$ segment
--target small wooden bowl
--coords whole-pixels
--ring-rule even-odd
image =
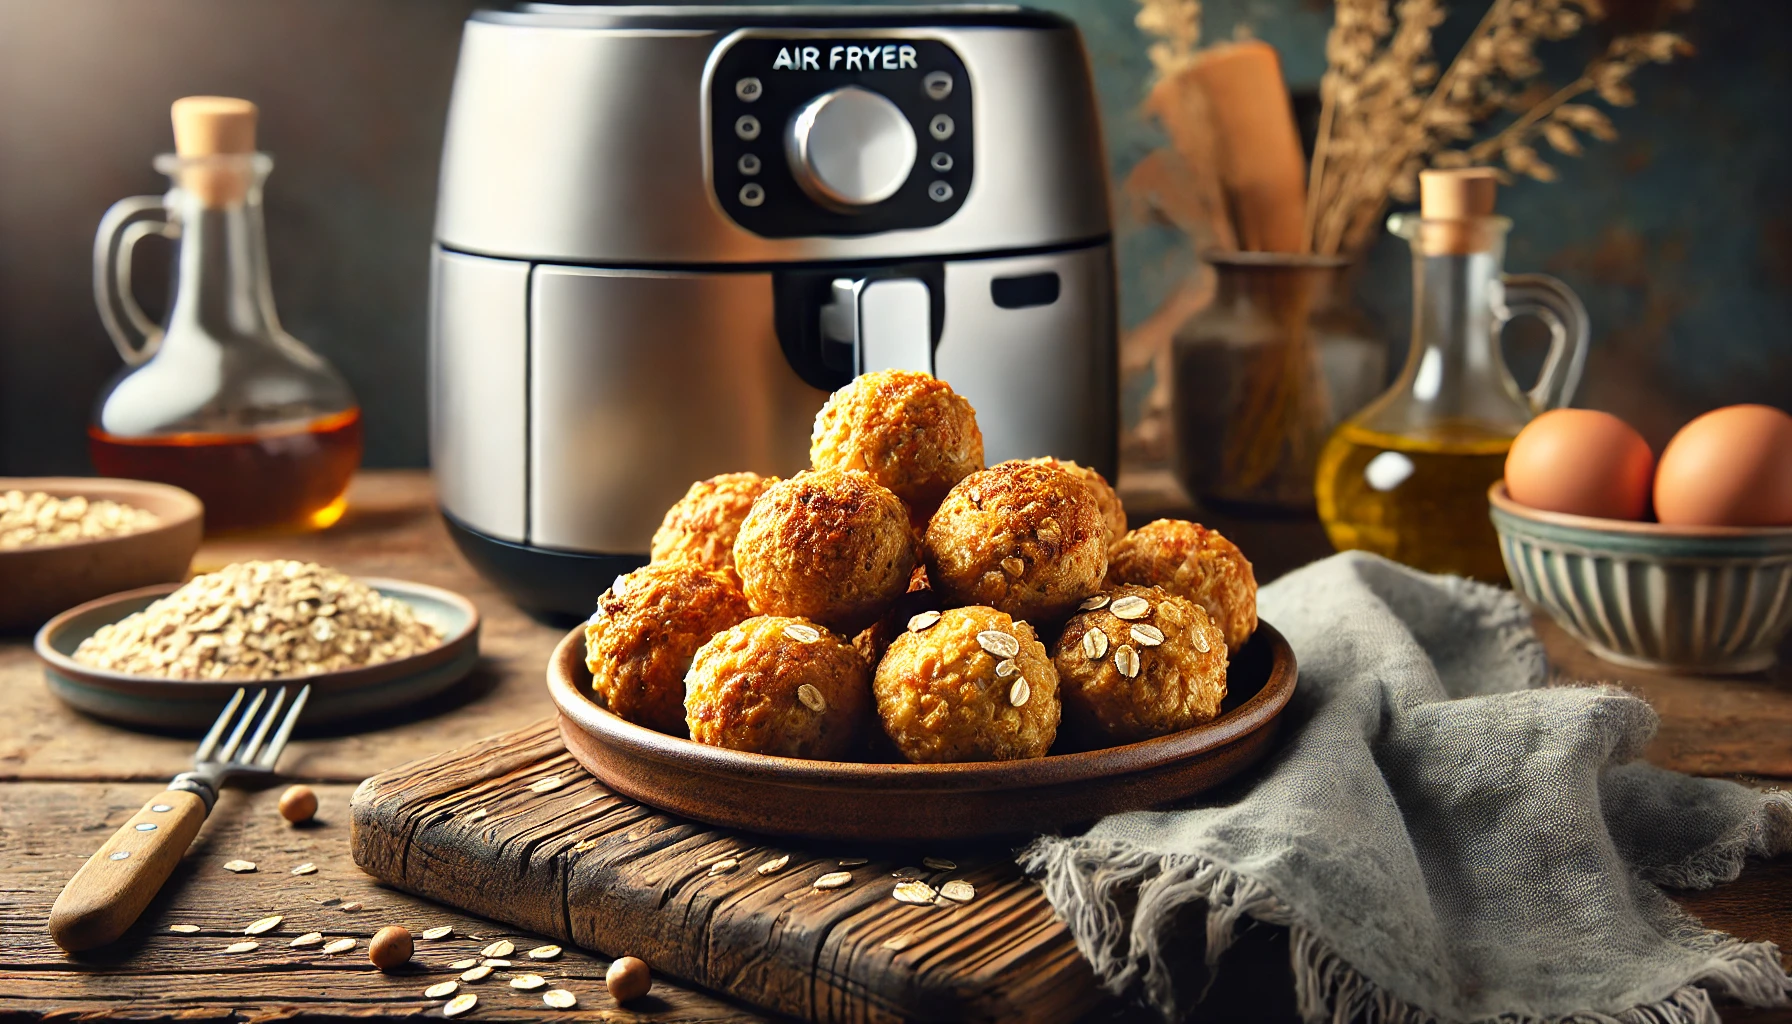
[[[565,745],[576,760],[612,790],[665,811],[721,826],[810,839],[894,842],[956,841],[1034,834],[1096,819],[1110,813],[1154,807],[1181,800],[1224,782],[1260,758],[1272,743],[1279,717],[1297,683],[1295,655],[1279,632],[1265,622],[1231,661],[1226,702],[1215,721],[1175,734],[1121,746],[1012,762],[941,764],[842,763],[775,757],[708,746],[626,722],[590,700],[590,677],[584,663],[584,627],[573,630],[556,648],[546,673]]]
[[[144,481],[108,478],[51,477],[47,478],[0,478],[0,490],[41,491],[62,499],[78,496],[116,501],[149,511],[162,520],[156,527],[128,535],[49,546],[0,550],[0,631],[36,627],[59,611],[103,595],[154,584],[183,581],[203,534],[202,505],[197,497],[178,487]]]
[[[116,722],[162,730],[200,732],[209,727],[236,688],[312,686],[301,728],[403,708],[438,694],[467,675],[478,661],[479,612],[468,598],[443,589],[410,582],[364,577],[359,582],[410,605],[419,619],[434,626],[444,634],[441,645],[414,656],[362,668],[258,682],[171,679],[97,669],[73,660],[74,651],[101,626],[116,622],[179,588],[177,584],[166,584],[108,596],[68,610],[47,622],[36,636],[35,651],[45,667],[46,682],[55,695],[78,710]]]

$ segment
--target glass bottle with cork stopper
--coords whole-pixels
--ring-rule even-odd
[[[1316,479],[1317,510],[1335,548],[1372,551],[1424,570],[1502,582],[1507,577],[1487,507],[1487,491],[1502,476],[1505,456],[1515,435],[1538,413],[1567,404],[1579,379],[1588,341],[1588,317],[1579,299],[1560,281],[1541,275],[1503,275],[1504,242],[1512,222],[1494,214],[1497,177],[1489,168],[1421,172],[1421,211],[1391,215],[1388,229],[1412,244],[1414,297],[1411,347],[1402,374],[1389,390],[1338,427],[1321,453]],[[1525,391],[1515,381],[1502,356],[1499,333],[1510,319],[1526,315],[1537,317],[1550,329],[1551,346],[1535,386]]]
[[[208,532],[270,528],[323,528],[335,522],[346,508],[345,492],[363,451],[361,414],[350,388],[332,366],[281,328],[270,290],[262,209],[262,186],[273,165],[269,155],[255,151],[256,106],[245,99],[187,96],[171,107],[177,153],[158,156],[153,165],[173,182],[166,195],[121,199],[103,217],[95,241],[95,296],[101,318],[127,366],[101,397],[89,433],[91,458],[101,474],[161,481],[182,487],[202,498]],[[160,326],[143,313],[131,292],[131,254],[136,243],[153,234],[170,238],[176,249],[169,307]]]

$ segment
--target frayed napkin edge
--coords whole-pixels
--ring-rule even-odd
[[[1159,934],[1174,921],[1177,911],[1196,900],[1206,902],[1206,963],[1211,971],[1235,939],[1238,923],[1245,918],[1290,928],[1290,954],[1299,1013],[1306,1022],[1381,1024],[1443,1024],[1447,1020],[1394,996],[1337,954],[1324,940],[1304,926],[1268,886],[1200,856],[1162,858],[1109,844],[1047,835],[1023,850],[1017,861],[1030,876],[1038,877],[1049,901],[1067,926],[1102,986],[1118,995],[1138,984],[1150,1004],[1171,1020],[1179,1016],[1170,964],[1156,954]],[[1559,1017],[1500,1015],[1498,1024],[1721,1024],[1710,995],[1713,991],[1751,1005],[1768,1007],[1792,1003],[1792,980],[1772,942],[1750,942],[1703,928],[1689,917],[1673,937],[1690,948],[1710,954],[1705,970],[1660,1000],[1615,1013],[1582,1012]],[[1656,883],[1697,889],[1736,878],[1748,856],[1771,856],[1792,849],[1792,792],[1766,791],[1756,812],[1722,840],[1680,863],[1653,869],[1645,877]],[[1129,922],[1120,895],[1136,889],[1135,910]],[[1073,918],[1063,916],[1064,906],[1079,907]]]

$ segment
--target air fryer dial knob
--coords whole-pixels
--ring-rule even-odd
[[[894,195],[908,178],[917,156],[917,139],[906,115],[888,98],[859,86],[847,86],[814,97],[791,117],[785,139],[788,162],[799,184],[814,200],[836,209],[849,210],[878,204]]]

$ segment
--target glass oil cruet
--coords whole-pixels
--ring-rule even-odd
[[[1487,491],[1503,474],[1504,459],[1514,437],[1533,416],[1570,401],[1584,362],[1590,329],[1581,301],[1560,281],[1541,275],[1503,275],[1502,265],[1509,220],[1494,215],[1495,171],[1476,168],[1422,172],[1420,214],[1394,214],[1388,228],[1413,246],[1414,309],[1411,347],[1402,375],[1389,390],[1338,427],[1321,453],[1316,480],[1317,509],[1335,548],[1372,551],[1424,570],[1503,583],[1507,577],[1487,509]],[[1501,355],[1500,332],[1507,321],[1522,314],[1538,317],[1551,331],[1551,347],[1535,386],[1524,392],[1514,380]]]
[[[173,180],[166,195],[127,198],[114,205],[101,220],[95,243],[95,293],[100,315],[127,367],[102,396],[89,432],[91,458],[101,474],[161,481],[185,488],[202,499],[208,532],[271,528],[319,529],[334,523],[346,509],[345,492],[362,455],[361,411],[345,381],[326,361],[282,329],[275,310],[268,276],[261,188],[273,165],[269,155],[255,151],[256,106],[243,99],[187,96],[172,105],[177,154],[159,156],[154,166]],[[148,318],[131,295],[131,253],[137,242],[157,233],[176,242],[171,301],[161,326]]]

